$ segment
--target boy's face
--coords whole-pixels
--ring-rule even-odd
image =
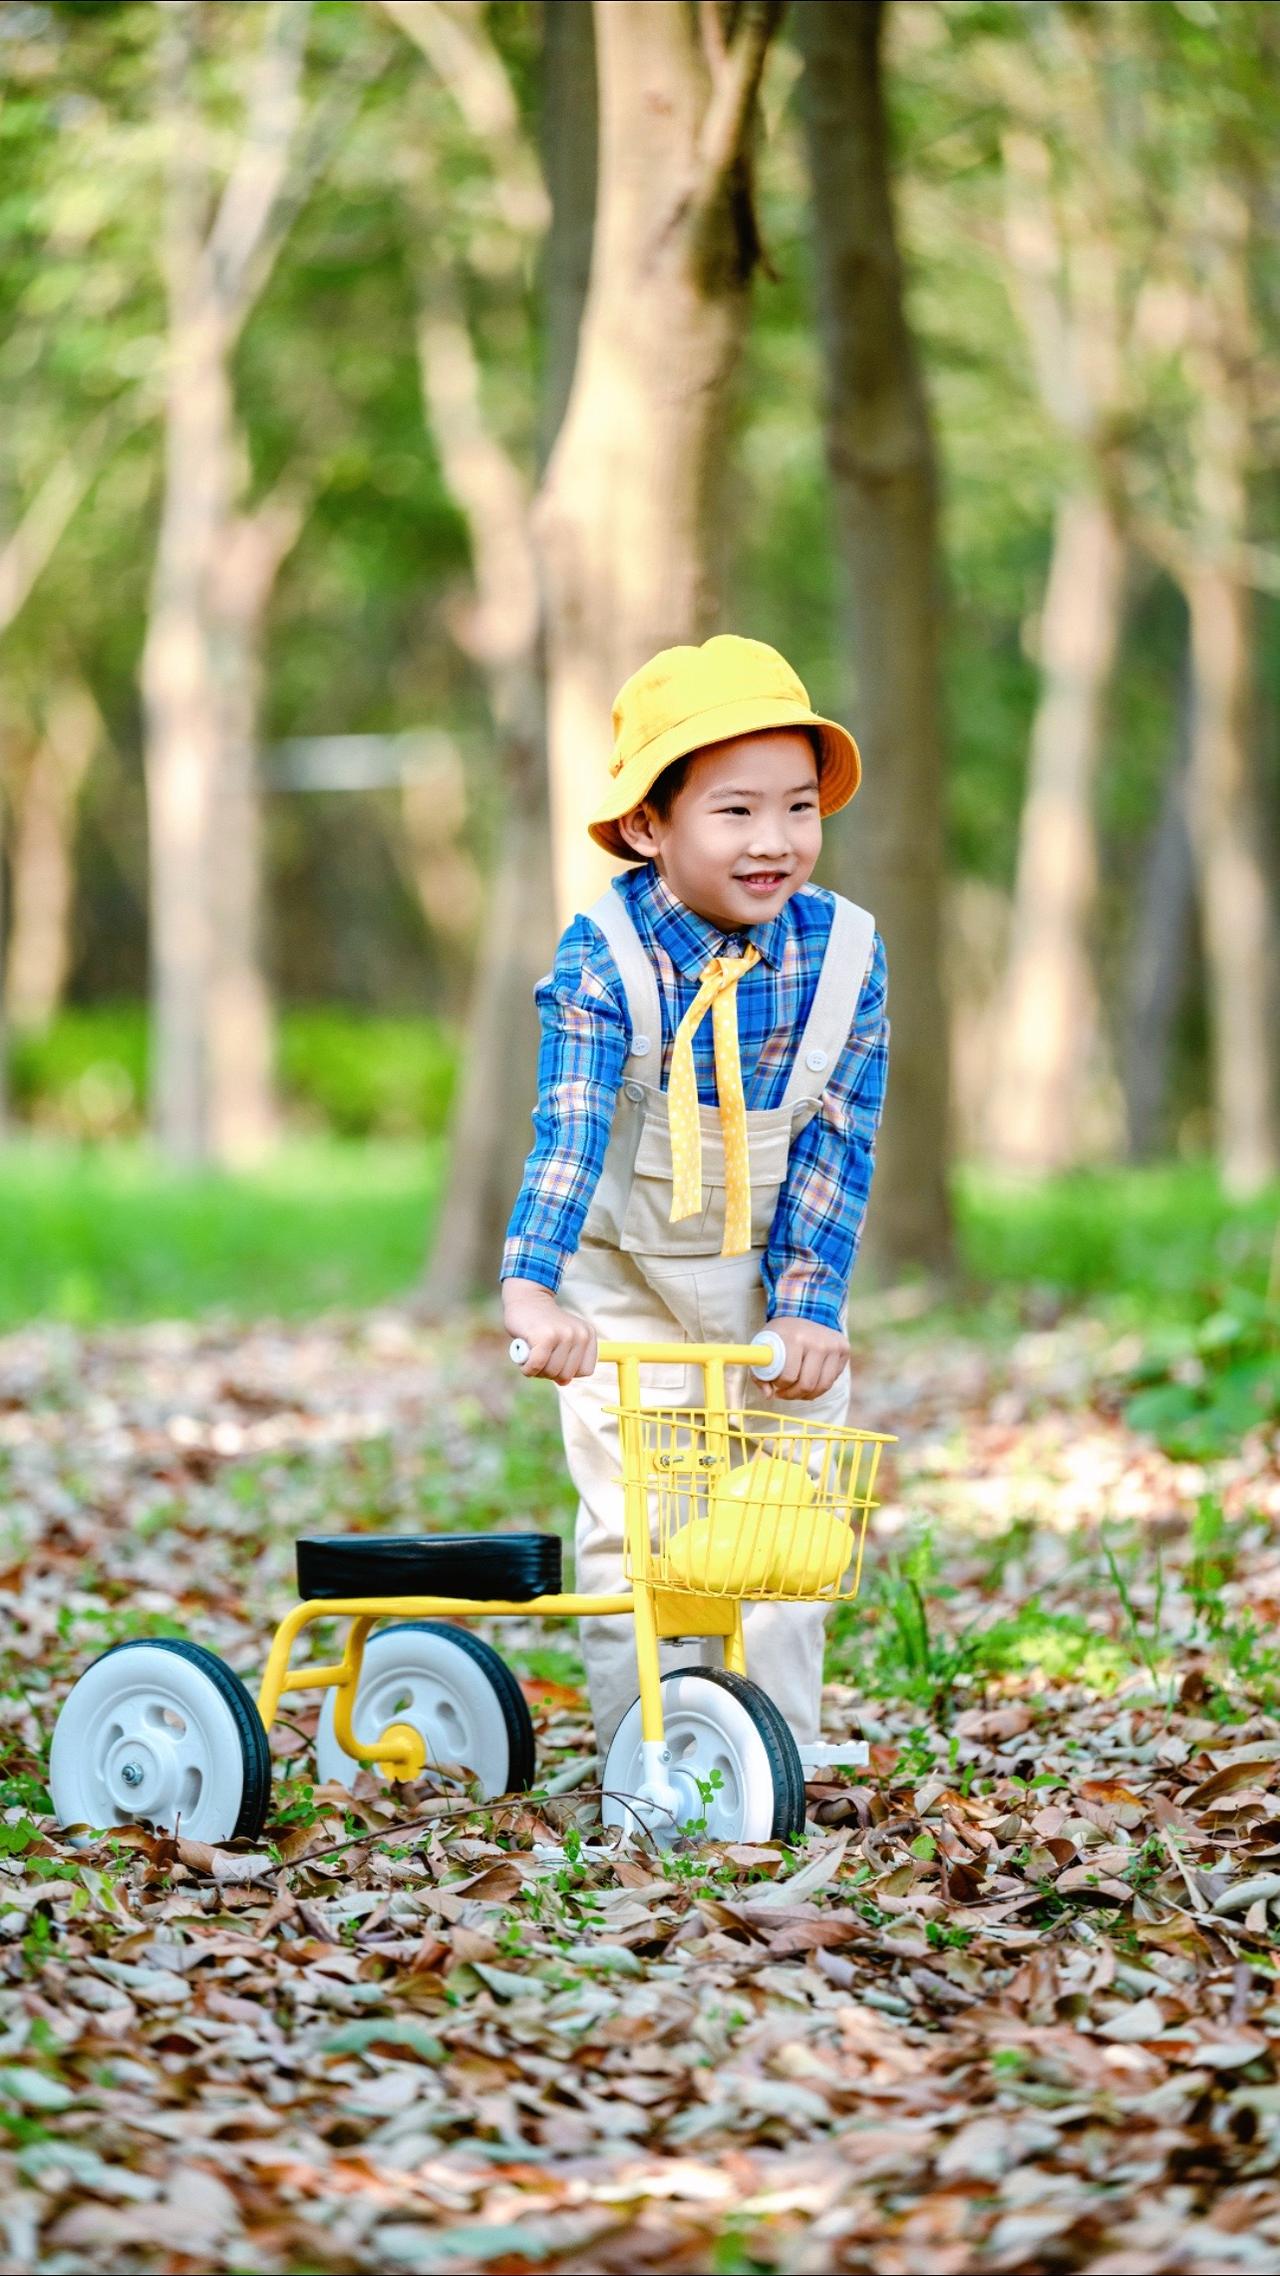
[[[666,818],[644,802],[621,822],[622,833],[637,852],[653,860],[669,889],[686,907],[729,932],[773,918],[812,874],[822,843],[817,764],[811,738],[798,730],[774,730],[742,736],[712,746],[693,761]]]

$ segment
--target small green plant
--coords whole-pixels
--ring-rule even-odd
[[[305,1777],[295,1776],[281,1780],[278,1789],[286,1798],[275,1811],[272,1821],[272,1831],[276,1833],[295,1828],[308,1829],[320,1820],[324,1812],[316,1802],[314,1785]]]
[[[932,1536],[925,1532],[901,1558],[892,1557],[874,1577],[865,1605],[851,1605],[838,1612],[831,1631],[835,1660],[861,1688],[878,1697],[901,1698],[942,1707],[951,1688],[970,1663],[975,1648],[972,1623],[955,1638],[946,1637],[933,1623],[932,1607],[949,1599],[955,1592],[939,1580]]]
[[[932,1920],[926,1922],[925,1931],[927,1943],[934,1949],[965,1949],[972,1941],[972,1931],[949,1923]]]
[[[1275,1296],[1237,1287],[1227,1291],[1213,1311],[1191,1330],[1167,1330],[1145,1353],[1131,1379],[1132,1393],[1124,1408],[1124,1420],[1135,1430],[1151,1434],[1166,1453],[1177,1459],[1209,1461],[1230,1453],[1248,1431],[1280,1419],[1280,1305]]]
[[[913,1726],[908,1731],[902,1743],[892,1774],[894,1784],[916,1784],[933,1773],[937,1765],[937,1756],[933,1736],[925,1727]]]
[[[1234,1573],[1237,1557],[1237,1529],[1228,1524],[1219,1495],[1207,1492],[1199,1497],[1190,1532],[1191,1557],[1187,1570],[1187,1589],[1197,1610],[1210,1617],[1220,1604],[1219,1592]]]
[[[29,1818],[21,1818],[8,1822],[0,1822],[0,1855],[20,1856],[43,1839],[43,1830]]]
[[[1104,1555],[1122,1606],[1129,1643],[1134,1654],[1150,1675],[1153,1685],[1159,1688],[1163,1669],[1169,1658],[1170,1640],[1164,1633],[1165,1576],[1160,1545],[1155,1542],[1152,1555],[1155,1579],[1153,1601],[1149,1619],[1145,1617],[1137,1604],[1127,1577],[1117,1559],[1111,1542],[1103,1528],[1101,1538]]]
[[[48,1815],[52,1814],[52,1804],[45,1782],[32,1772],[17,1771],[0,1781],[0,1809],[19,1808],[25,1811]]]
[[[523,1924],[517,1914],[509,1912],[506,1917],[501,1935],[498,1939],[498,1949],[503,1958],[514,1959],[524,1959],[537,1957],[537,1948],[528,1942],[523,1931]]]
[[[1136,1893],[1145,1893],[1153,1889],[1160,1875],[1168,1867],[1168,1857],[1163,1843],[1157,1835],[1150,1835],[1144,1842],[1126,1869],[1125,1876]]]
[[[695,1773],[695,1779],[703,1812],[699,1817],[682,1822],[681,1832],[687,1837],[700,1838],[705,1836],[708,1828],[708,1813],[714,1797],[723,1787],[723,1775],[718,1768],[713,1768],[705,1779]]]

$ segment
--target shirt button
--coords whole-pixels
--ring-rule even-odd
[[[815,1072],[821,1071],[828,1065],[828,1055],[820,1049],[812,1049],[805,1054],[805,1064],[808,1069]]]
[[[637,1035],[632,1037],[631,1048],[631,1056],[642,1057],[648,1054],[651,1049],[651,1039],[646,1035]]]
[[[624,1084],[624,1094],[631,1103],[641,1103],[643,1096],[643,1089],[640,1084],[629,1081]]]

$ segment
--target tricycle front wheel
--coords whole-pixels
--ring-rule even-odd
[[[803,1770],[794,1737],[775,1703],[757,1684],[724,1670],[708,1668],[673,1670],[662,1678],[666,1779],[679,1798],[677,1811],[663,1815],[645,1807],[646,1770],[639,1699],[628,1710],[609,1749],[604,1772],[603,1823],[635,1832],[642,1827],[661,1842],[672,1841],[681,1830],[695,1831],[711,1842],[793,1840],[803,1832],[805,1809]]]

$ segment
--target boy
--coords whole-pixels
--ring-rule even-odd
[[[623,1534],[614,1370],[596,1367],[596,1338],[751,1342],[766,1322],[780,1334],[787,1358],[771,1392],[821,1421],[844,1422],[848,1406],[847,1292],[868,1198],[887,1069],[885,952],[868,913],[808,883],[822,844],[822,818],[853,798],[862,770],[853,737],[811,711],[805,689],[776,650],[732,635],[664,651],[626,682],[615,703],[610,785],[588,826],[595,841],[634,866],[568,928],[537,996],[543,1029],[534,1137],[501,1266],[505,1326],[530,1346],[523,1372],[556,1380],[569,1470],[579,1493],[576,1587],[592,1594],[619,1590]],[[746,1609],[747,1664],[804,1745],[818,1738],[824,1606],[756,1603]],[[601,1761],[635,1691],[634,1652],[625,1622],[583,1620],[582,1639]],[[686,1369],[646,1369],[646,1394],[669,1406],[698,1395]],[[718,1643],[663,1647],[664,1666],[714,1663]],[[759,1407],[763,1388],[743,1376],[730,1401]]]

